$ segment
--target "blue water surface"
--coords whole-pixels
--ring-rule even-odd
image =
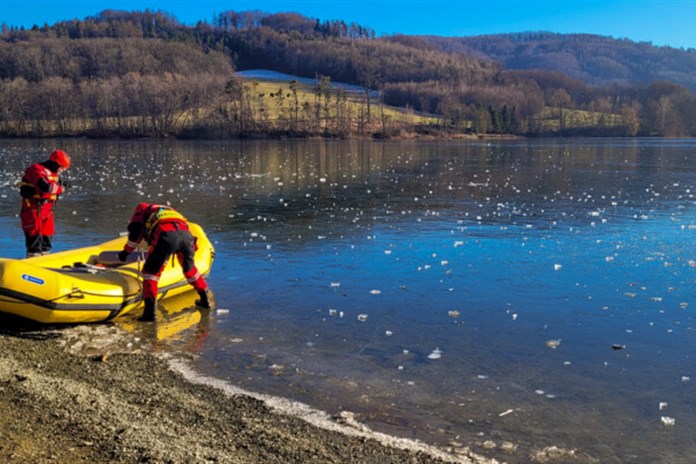
[[[0,253],[15,258],[23,254],[15,184],[24,166],[58,146],[73,154],[72,187],[57,206],[58,250],[108,239],[124,229],[134,204],[141,201],[167,202],[204,227],[216,247],[216,259],[210,279],[219,311],[212,313],[204,342],[194,344],[194,369],[250,389],[302,401],[333,413],[348,409],[374,429],[441,445],[465,444],[486,455],[508,462],[533,462],[542,448],[556,445],[576,462],[691,462],[696,448],[691,431],[696,426],[693,313],[696,293],[696,140],[606,139],[423,142],[311,141],[192,142],[168,141],[0,140],[1,177]],[[189,345],[174,343],[168,349],[191,351]]]

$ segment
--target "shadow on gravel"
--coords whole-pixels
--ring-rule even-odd
[[[27,339],[46,340],[60,337],[59,330],[61,326],[41,324],[21,317],[4,313],[0,313],[0,334],[10,336]]]

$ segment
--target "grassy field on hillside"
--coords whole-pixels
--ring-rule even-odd
[[[289,111],[297,105],[301,108],[306,107],[323,106],[326,98],[326,93],[318,94],[316,85],[301,82],[297,82],[291,86],[290,81],[285,82],[274,80],[266,80],[245,78],[244,82],[249,85],[255,96],[263,102],[270,120],[277,120],[284,110]],[[437,124],[442,122],[442,118],[435,115],[420,115],[409,109],[390,106],[381,104],[378,98],[370,97],[371,114],[375,117],[381,117],[382,114],[391,121],[396,121],[408,124]],[[339,95],[342,95],[351,114],[356,115],[365,110],[367,103],[366,94],[353,91],[343,91],[332,87],[328,92],[329,106],[335,106]],[[295,103],[295,91],[297,95],[297,103]]]

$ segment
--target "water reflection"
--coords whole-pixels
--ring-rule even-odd
[[[577,462],[688,462],[694,450],[690,435],[696,416],[692,403],[694,274],[696,215],[694,199],[696,140],[592,140],[460,143],[279,141],[221,142],[45,140],[1,141],[0,151],[5,167],[0,178],[1,255],[12,255],[21,241],[13,181],[25,164],[59,145],[74,156],[73,187],[58,204],[58,248],[104,240],[124,228],[134,204],[144,200],[170,203],[190,219],[203,224],[217,251],[210,282],[219,307],[230,311],[205,316],[185,310],[162,320],[167,329],[143,338],[159,349],[200,351],[197,368],[250,389],[292,397],[331,411],[350,409],[378,429],[439,443],[473,443],[478,450],[508,462],[524,462],[547,445],[576,450]],[[663,424],[662,416],[676,418],[674,427]]]
[[[146,351],[183,351],[198,354],[204,349],[205,342],[210,330],[211,310],[196,307],[194,303],[198,293],[190,291],[159,301],[156,316],[156,322],[151,324],[144,324],[134,319],[139,313],[127,315],[114,321],[117,326],[129,334],[135,334],[145,342]]]
[[[137,314],[127,314],[109,322],[92,324],[74,325],[44,325],[14,316],[0,313],[0,326],[3,332],[25,337],[58,338],[71,351],[87,356],[107,357],[112,353],[155,352],[172,352],[199,355],[205,348],[206,340],[209,334],[212,316],[210,310],[196,307],[194,302],[198,295],[194,290],[158,302],[157,322],[145,324],[136,321]]]

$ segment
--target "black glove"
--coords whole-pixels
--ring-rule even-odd
[[[119,261],[124,262],[126,261],[130,253],[125,250],[123,250],[118,253],[118,257]]]

